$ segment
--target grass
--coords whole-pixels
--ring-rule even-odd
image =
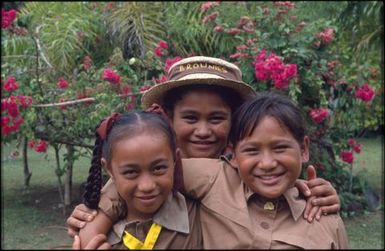
[[[85,181],[88,174],[89,158],[82,158],[75,162],[73,173],[73,204],[67,209],[67,214],[64,216],[57,187],[57,179],[54,172],[55,162],[52,148],[50,147],[47,159],[41,154],[29,151],[29,163],[32,176],[29,190],[23,189],[23,169],[21,155],[14,158],[9,157],[15,147],[2,144],[1,170],[2,178],[2,249],[35,249],[70,248],[72,240],[67,234],[65,221],[72,210],[80,201],[81,191],[81,184]],[[383,208],[383,149],[380,138],[366,138],[358,141],[362,144],[362,154],[357,154],[354,164],[354,172],[368,180],[375,191],[380,192],[382,199],[382,208],[374,212],[366,212],[366,214],[349,218],[344,218],[351,249],[384,249],[383,237],[384,231]]]

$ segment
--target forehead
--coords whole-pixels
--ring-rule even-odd
[[[193,89],[187,91],[181,95],[180,99],[175,103],[175,107],[180,106],[186,105],[195,107],[196,106],[198,107],[202,105],[207,106],[208,106],[215,109],[216,108],[220,109],[221,108],[229,109],[230,108],[223,97],[219,94],[214,91],[216,90],[202,89]]]

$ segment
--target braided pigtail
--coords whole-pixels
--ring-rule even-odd
[[[102,185],[102,174],[101,161],[102,153],[103,141],[96,132],[96,137],[95,144],[93,150],[93,154],[91,162],[91,166],[89,170],[89,174],[85,188],[85,192],[83,196],[83,203],[88,207],[92,209],[97,209],[99,204]]]

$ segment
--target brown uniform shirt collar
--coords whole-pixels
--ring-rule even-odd
[[[159,210],[154,216],[152,220],[163,227],[173,231],[175,231],[188,234],[190,232],[189,227],[189,223],[188,212],[186,202],[184,196],[177,191],[176,195],[170,194],[168,198]],[[108,242],[113,245],[119,242],[123,237],[124,231],[127,225],[137,222],[135,221],[127,221],[126,219],[122,219],[113,225],[112,232],[113,230],[114,234],[109,236]]]

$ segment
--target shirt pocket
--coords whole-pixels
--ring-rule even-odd
[[[315,235],[310,236],[306,234],[304,235],[300,233],[295,234],[279,233],[274,233],[272,240],[272,249],[332,249],[336,246],[331,239],[326,236],[319,235],[313,234]]]

